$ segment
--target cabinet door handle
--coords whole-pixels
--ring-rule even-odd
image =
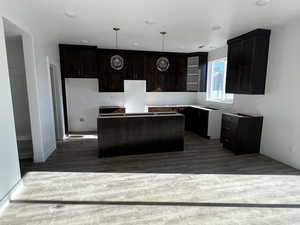
[[[225,138],[224,141],[228,143],[231,141],[227,138]]]

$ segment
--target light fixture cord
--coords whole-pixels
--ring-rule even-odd
[[[118,31],[116,31],[116,49],[118,49]]]
[[[162,35],[162,52],[164,52],[165,46],[165,35]]]

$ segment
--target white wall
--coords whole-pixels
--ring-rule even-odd
[[[218,59],[226,57],[227,55],[228,48],[227,45],[221,48],[216,49],[210,52],[209,51],[208,57],[208,61],[212,61]]]
[[[66,79],[66,91],[67,103],[68,115],[69,131],[73,132],[88,131],[97,131],[97,119],[99,108],[99,106],[111,105],[116,106],[124,106],[124,93],[98,93],[98,79]],[[85,121],[80,121],[81,118]]]
[[[235,95],[234,104],[230,105],[218,104],[212,104],[206,101],[206,97],[204,93],[198,93],[198,103],[208,105],[212,105],[226,108],[231,111],[244,113],[261,114],[264,116],[264,121],[261,146],[261,153],[299,169],[300,169],[300,145],[299,141],[300,133],[300,107],[299,102],[300,90],[299,86],[300,80],[299,64],[300,60],[299,54],[300,50],[300,20],[292,22],[285,26],[276,28],[272,30],[266,88],[266,94],[262,96]]]
[[[14,110],[14,114],[16,130],[17,138],[26,139],[31,140],[31,130],[29,108],[26,80],[25,66],[23,48],[22,39],[21,35],[16,37],[10,37],[6,38],[6,45],[8,61],[9,69],[9,74],[12,93],[13,104]]]
[[[26,70],[27,76],[30,77],[29,81],[35,89],[36,93],[28,93],[29,97],[30,112],[34,114],[33,117],[38,128],[34,130],[32,125],[32,137],[37,137],[38,146],[35,147],[42,153],[36,157],[35,155],[35,161],[43,162],[56,148],[55,131],[54,125],[53,110],[51,98],[50,80],[47,62],[47,55],[52,61],[59,62],[58,42],[49,29],[38,21],[31,12],[32,8],[28,6],[28,2],[12,1],[0,1],[0,16],[7,19],[26,32],[23,37],[24,41],[31,42],[32,46],[24,46],[24,50],[25,56],[29,54],[34,64],[31,68],[28,66],[31,60],[25,60]],[[32,105],[37,105],[36,110],[32,111]],[[28,86],[30,90],[32,88]]]
[[[56,146],[54,126],[53,109],[51,103],[51,96],[50,81],[48,68],[46,60],[47,56],[54,61],[59,62],[58,45],[56,40],[48,30],[47,26],[39,27],[37,21],[30,12],[33,8],[25,1],[0,1],[0,128],[0,138],[1,142],[0,155],[0,201],[6,196],[13,187],[20,179],[20,173],[15,129],[13,113],[12,100],[10,87],[4,30],[4,23],[3,18],[6,18],[27,33],[23,35],[23,42],[30,43],[29,45],[24,45],[24,54],[30,57],[25,60],[27,79],[31,86],[27,84],[29,88],[36,91],[36,93],[28,93],[29,98],[30,112],[34,119],[34,123],[38,129],[32,131],[33,139],[36,138],[36,148],[41,154],[34,160],[39,161],[43,161],[55,150]],[[31,106],[35,106],[33,111]]]
[[[162,105],[171,104],[169,105],[176,104],[195,104],[197,101],[197,93],[193,92],[147,92],[146,97],[146,104],[149,105]]]
[[[145,105],[146,101],[146,81],[144,80],[125,80],[124,83],[124,95],[125,103],[124,105],[126,109],[126,113],[143,113],[147,110]]]
[[[0,99],[0,138],[1,142],[0,155],[0,207],[5,197],[12,188],[16,185],[20,178],[20,170],[19,166],[17,146],[15,128],[13,113],[13,109],[8,67],[6,51],[5,38],[3,23],[2,19],[0,19],[0,92],[1,90]]]
[[[74,132],[89,131],[97,131],[97,120],[99,106],[122,106],[126,105],[126,99],[124,93],[98,93],[98,81],[95,79],[66,79],[66,90],[67,102],[68,114],[69,130]],[[146,92],[146,96],[145,105],[152,105],[175,104],[195,104],[197,100],[197,93],[173,92],[175,93],[167,92]],[[85,121],[79,121],[82,117]]]

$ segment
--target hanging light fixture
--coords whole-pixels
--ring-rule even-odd
[[[111,66],[114,70],[122,70],[124,66],[124,60],[122,56],[118,55],[113,55],[111,58],[110,62]],[[117,51],[118,49],[118,30],[119,32],[120,28],[116,27],[112,29],[115,31],[115,47]]]
[[[159,71],[163,72],[167,71],[170,65],[168,58],[164,57],[159,57],[156,63],[156,66]],[[160,32],[160,33],[162,37],[162,52],[164,52],[165,48],[165,35],[168,33],[166,32]]]

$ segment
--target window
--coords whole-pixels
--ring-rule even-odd
[[[219,102],[224,103],[233,103],[233,94],[226,94],[225,92],[226,78],[227,60],[228,59],[224,58],[223,59],[219,59],[214,61],[209,62],[208,67],[209,65],[208,72],[207,93],[207,101]]]

